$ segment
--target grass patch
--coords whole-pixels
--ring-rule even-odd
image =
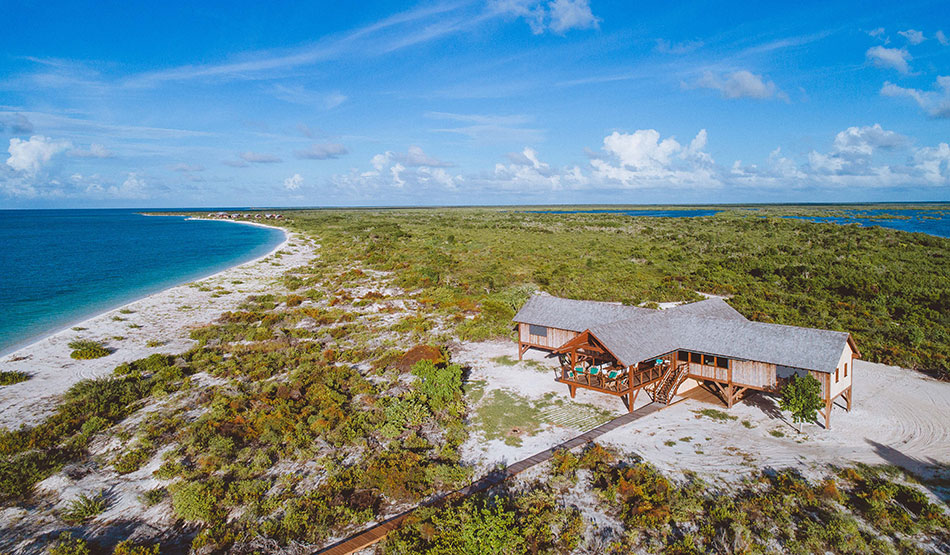
[[[785,437],[786,434],[782,431],[778,429],[774,429],[772,430],[768,433],[774,437],[779,438]]]
[[[152,506],[164,500],[169,495],[165,487],[158,487],[146,491],[139,496],[139,500],[146,506]]]
[[[27,381],[31,376],[25,372],[19,371],[0,371],[0,386],[11,385]]]
[[[732,421],[737,420],[738,418],[718,409],[714,409],[708,408],[693,412],[701,417],[705,417],[719,422]]]
[[[741,422],[744,427],[748,429],[751,429],[755,427],[749,420],[742,420],[742,422]]]
[[[529,436],[536,432],[541,422],[541,411],[528,399],[504,390],[495,390],[489,393],[477,410],[478,423],[485,435],[486,439],[503,439],[506,444],[519,447],[522,443],[521,436]]]
[[[83,360],[100,358],[109,355],[111,352],[100,342],[89,340],[75,340],[68,343],[69,348],[73,349],[70,355],[73,359]]]
[[[664,445],[671,447],[676,445],[676,440],[668,440],[664,442]]]
[[[94,495],[81,494],[70,502],[65,510],[62,511],[60,515],[63,520],[69,524],[80,524],[85,522],[104,512],[108,504],[102,491]]]

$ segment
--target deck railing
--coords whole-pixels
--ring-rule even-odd
[[[668,364],[659,365],[630,372],[622,367],[616,366],[608,367],[592,375],[586,367],[579,371],[574,367],[566,364],[556,369],[556,380],[560,382],[611,393],[622,394],[660,379],[668,368]],[[620,372],[614,379],[608,378],[612,369]]]

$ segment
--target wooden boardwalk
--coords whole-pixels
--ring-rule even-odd
[[[440,506],[451,500],[470,495],[494,486],[540,463],[547,461],[558,450],[569,450],[582,446],[611,431],[643,417],[654,413],[668,406],[652,402],[633,411],[618,417],[564,442],[511,465],[504,469],[490,474],[463,488],[423,502],[416,507],[379,523],[365,530],[317,552],[322,555],[347,555],[373,545],[381,540],[391,531],[399,527],[419,506]],[[692,391],[683,396],[689,399]]]

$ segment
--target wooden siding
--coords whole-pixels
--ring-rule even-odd
[[[689,363],[689,375],[702,379],[706,379],[724,382],[728,382],[728,369],[694,363]]]
[[[732,370],[732,379],[734,384],[741,386],[747,386],[758,389],[771,390],[777,387],[778,383],[776,372],[776,367],[774,364],[752,361],[731,360]]]
[[[547,328],[547,336],[542,336],[530,334],[529,329],[529,324],[519,323],[519,339],[520,343],[529,345],[535,347],[539,347],[549,349],[555,349],[566,343],[578,335],[578,332],[553,328]]]

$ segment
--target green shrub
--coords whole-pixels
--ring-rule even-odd
[[[216,503],[216,494],[213,488],[207,484],[200,482],[178,482],[169,486],[174,513],[179,518],[189,521],[195,521],[207,523],[213,522],[217,514]]]
[[[94,495],[81,494],[76,498],[70,501],[66,509],[61,512],[60,516],[66,522],[72,524],[80,524],[95,517],[105,511],[108,504],[102,491]]]
[[[31,375],[21,371],[0,371],[0,386],[11,385],[29,380]]]
[[[112,555],[158,555],[160,552],[160,544],[156,544],[149,546],[135,543],[131,540],[124,540],[116,545],[113,551]]]
[[[110,354],[110,351],[104,347],[102,343],[90,340],[75,340],[68,343],[69,348],[73,349],[72,353],[70,354],[71,358],[80,360],[101,358]]]
[[[71,532],[62,532],[49,550],[49,555],[91,555],[91,550],[86,541],[80,538],[73,538]]]
[[[146,491],[140,495],[140,501],[147,506],[152,506],[164,500],[169,495],[165,487],[158,487]]]
[[[141,447],[136,447],[124,453],[116,459],[113,465],[116,471],[120,474],[127,474],[137,470],[148,461],[151,455],[151,450]]]

